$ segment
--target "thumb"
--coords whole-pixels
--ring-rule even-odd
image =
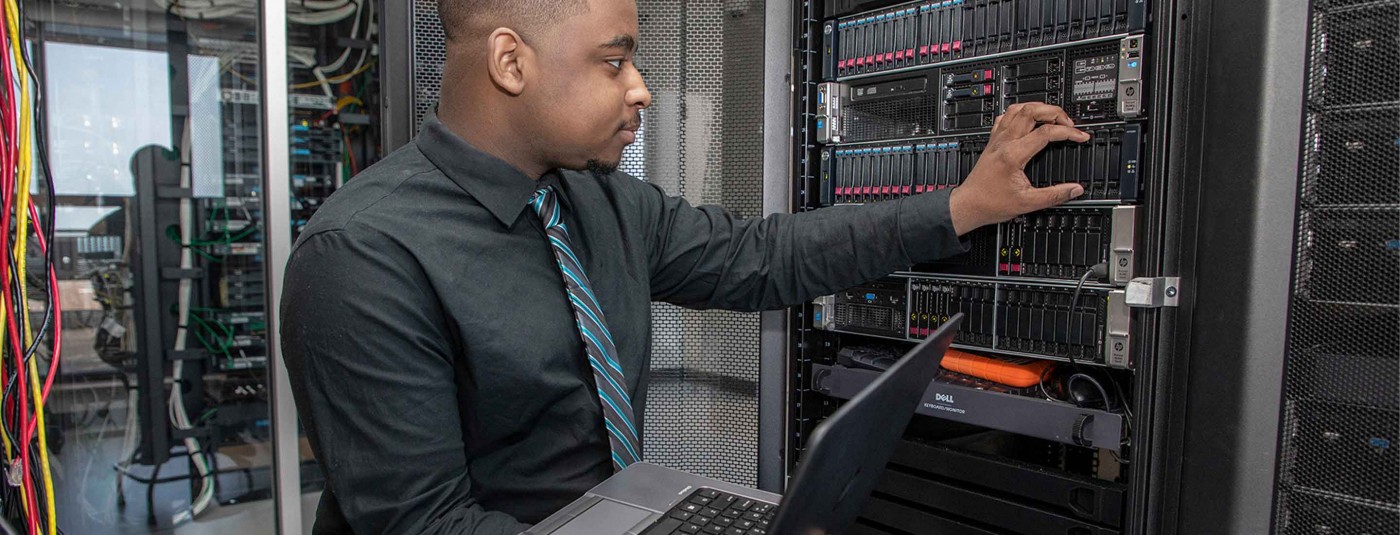
[[[1074,183],[1067,183],[1031,190],[1030,197],[1034,206],[1033,211],[1053,207],[1075,199],[1083,195],[1084,189],[1081,185]]]

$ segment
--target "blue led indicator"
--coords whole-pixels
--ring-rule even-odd
[[[1132,61],[1130,62],[1129,63],[1129,67],[1132,68],[1137,68],[1139,63],[1138,61]]]

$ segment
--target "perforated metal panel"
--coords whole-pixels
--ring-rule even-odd
[[[937,96],[930,93],[919,93],[912,96],[862,101],[854,101],[845,107],[845,140],[849,142],[859,142],[884,139],[897,139],[933,135],[937,133],[939,112]]]
[[[761,0],[638,0],[641,41],[637,62],[654,96],[654,106],[646,112],[637,143],[627,149],[620,169],[697,204],[719,204],[740,216],[756,216],[762,213],[764,5]],[[643,455],[648,461],[749,486],[757,485],[758,425],[759,315],[714,311],[695,311],[664,304],[653,305],[653,345],[651,385],[647,399]],[[445,40],[436,13],[437,0],[412,0],[415,129],[435,103],[440,87]]]
[[[437,102],[441,87],[442,69],[446,56],[446,38],[437,14],[438,0],[411,0],[412,33],[410,38],[412,45],[412,89],[414,114],[413,131],[417,132],[425,115],[432,111]]]
[[[1400,1],[1317,1],[1313,6],[1305,124],[1287,366],[1276,521],[1280,534],[1348,533],[1400,533]]]
[[[695,204],[720,204],[741,217],[762,214],[762,151],[764,10],[761,0],[651,1],[638,1],[641,35],[638,59],[655,101],[644,117],[647,141],[640,155],[630,154],[628,164],[641,166],[648,181]],[[716,311],[695,311],[664,304],[653,305],[654,330],[651,391],[648,398],[643,454],[652,462],[749,486],[757,485],[759,315]]]

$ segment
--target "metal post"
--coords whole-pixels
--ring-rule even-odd
[[[284,272],[291,250],[289,111],[288,92],[287,5],[284,0],[263,0],[261,4],[262,83],[263,139],[264,258],[266,289],[267,345],[274,461],[273,465],[275,506],[278,534],[297,535],[303,532],[300,489],[300,465],[295,406],[280,349],[279,324],[280,295],[284,282]]]
[[[790,213],[791,183],[791,110],[792,19],[792,0],[771,0],[765,2],[764,87],[764,123],[763,214]],[[761,315],[760,362],[758,487],[763,490],[780,493],[783,487],[783,460],[782,449],[784,444],[787,340],[787,311],[769,311]]]
[[[1275,482],[1289,306],[1293,235],[1306,76],[1308,2],[1272,0],[1265,2],[1192,2],[1189,14],[1197,26],[1192,53],[1202,59],[1186,73],[1195,84],[1199,102],[1188,103],[1195,116],[1177,127],[1191,137],[1185,174],[1195,185],[1188,191],[1183,213],[1195,216],[1186,229],[1197,237],[1192,251],[1196,273],[1190,280],[1191,321],[1188,336],[1178,335],[1185,384],[1174,385],[1170,393],[1182,401],[1180,448],[1169,453],[1180,479],[1163,501],[1179,503],[1169,526],[1147,525],[1147,529],[1170,533],[1268,533],[1273,512],[1271,489]],[[1230,88],[1213,82],[1224,75],[1230,78]],[[1240,57],[1240,47],[1251,47],[1250,58]]]
[[[413,10],[418,9],[419,2],[405,1],[380,2],[380,78],[382,147],[386,154],[408,143],[416,133],[416,107],[413,101],[414,87],[418,82],[414,75],[413,63],[414,59]]]
[[[156,209],[158,149],[147,148],[136,155],[136,195],[128,205],[128,224],[136,226],[135,261],[134,278],[135,310],[138,321],[137,349],[145,356],[138,360],[139,416],[146,425],[141,437],[142,443],[143,461],[158,467],[169,458],[170,443],[169,420],[166,409],[168,394],[165,389],[164,379],[166,372],[160,301],[160,282],[158,218]],[[176,382],[171,388],[180,387]]]

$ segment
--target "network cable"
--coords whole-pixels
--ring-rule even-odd
[[[61,308],[51,246],[54,233],[52,218],[45,224],[31,196],[32,182],[37,170],[46,186],[48,213],[53,216],[54,191],[41,136],[34,135],[42,126],[42,95],[25,47],[22,6],[17,0],[4,0],[0,28],[0,117],[0,253],[5,257],[0,262],[0,304],[4,314],[0,321],[0,375],[5,386],[0,395],[0,424],[5,470],[11,484],[0,489],[0,513],[9,525],[23,526],[30,535],[59,533],[45,424],[45,407],[61,357]],[[44,315],[36,334],[29,307],[28,284],[31,232],[41,257]],[[47,376],[41,374],[36,356],[40,346],[48,342],[52,349]],[[40,154],[37,166],[33,155]]]

